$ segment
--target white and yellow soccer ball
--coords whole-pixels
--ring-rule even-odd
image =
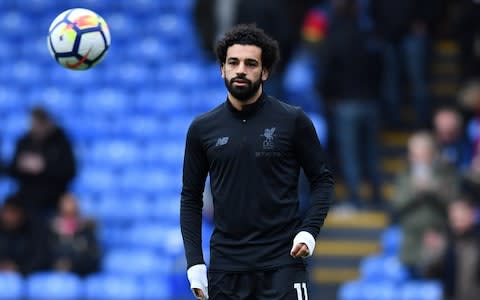
[[[103,18],[96,13],[90,10],[82,8],[73,8],[63,12],[56,17],[50,25],[47,42],[50,53],[55,60],[61,65],[66,68],[74,70],[85,70],[90,68],[99,63],[105,57],[111,42],[111,35],[107,24]]]

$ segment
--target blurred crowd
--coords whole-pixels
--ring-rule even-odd
[[[76,163],[71,143],[64,132],[46,110],[36,106],[30,112],[30,128],[17,142],[12,160],[2,164],[3,175],[11,177],[15,181],[17,188],[3,200],[0,209],[0,272],[16,272],[26,276],[38,272],[52,270],[70,272],[83,276],[96,272],[99,268],[101,253],[96,236],[95,222],[82,217],[76,196],[67,190],[76,173]]]

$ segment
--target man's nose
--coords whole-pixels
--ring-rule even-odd
[[[243,74],[243,75],[247,74],[245,72],[245,64],[243,63],[239,63],[239,64],[236,71],[237,75]]]

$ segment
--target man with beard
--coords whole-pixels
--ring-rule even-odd
[[[269,78],[279,57],[278,43],[254,25],[238,25],[226,33],[216,46],[216,55],[220,64],[221,75],[228,91],[226,101],[211,111],[196,118],[190,126],[187,135],[183,174],[183,186],[181,196],[181,226],[188,267],[187,273],[193,293],[199,299],[290,299],[301,300],[308,299],[306,266],[304,258],[312,255],[317,237],[330,207],[333,184],[332,173],[327,169],[323,151],[311,121],[301,109],[284,103],[263,93],[264,81]],[[210,261],[207,281],[207,271],[201,246],[202,196],[207,175],[209,175],[214,207],[214,231],[210,240]],[[302,166],[311,184],[311,203],[304,217],[300,217],[297,193],[299,172]]]

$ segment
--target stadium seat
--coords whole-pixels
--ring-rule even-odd
[[[171,268],[171,261],[163,255],[161,256],[157,254],[152,250],[144,248],[145,249],[113,249],[106,254],[103,261],[103,272],[114,274],[134,276],[147,275],[153,275],[157,274],[160,276],[169,272]]]
[[[122,174],[119,178],[116,187],[123,192],[144,193],[148,193],[153,195],[157,193],[164,193],[176,188],[175,182],[178,178],[173,178],[172,174],[168,172],[165,168],[146,168],[138,167],[134,169],[130,169]]]
[[[20,113],[13,113],[6,116],[2,122],[2,131],[3,135],[2,138],[14,140],[15,141],[21,136],[27,132],[29,125],[28,114],[19,112]]]
[[[8,273],[0,273],[0,300],[19,300],[24,298],[24,281],[20,274],[16,273]]]
[[[117,177],[115,173],[108,169],[91,166],[92,167],[86,167],[81,169],[75,180],[74,185],[81,185],[82,189],[90,192],[99,192],[111,190],[115,189],[117,185]]]
[[[338,292],[338,299],[341,300],[398,300],[398,292],[394,283],[386,281],[370,282],[365,282],[360,280],[358,281],[352,281],[342,284]]]
[[[135,142],[126,140],[101,140],[96,142],[92,143],[90,151],[91,153],[89,160],[96,165],[103,165],[107,167],[128,167],[136,164],[136,162],[140,160],[141,155],[141,150],[137,146]]]
[[[443,300],[443,290],[442,286],[439,282],[433,281],[411,281],[406,283],[401,287],[399,300]]]
[[[392,226],[388,228],[382,233],[381,240],[382,250],[385,255],[398,255],[399,253],[400,248],[402,239],[402,235],[401,228],[398,226]]]
[[[378,255],[374,256],[370,256],[363,259],[360,264],[360,270],[362,279],[368,281],[372,281],[387,280],[397,282],[401,282],[408,279],[409,275],[408,271],[404,265],[399,260],[398,256],[391,256]]]
[[[161,145],[162,143],[159,137],[161,137],[164,131],[165,126],[161,119],[156,116],[150,116],[142,114],[136,115],[130,115],[125,117],[125,122],[129,125],[118,135],[121,137],[132,139],[143,142],[151,142],[151,140],[155,144]],[[142,150],[142,159],[144,159],[145,153],[145,146]],[[135,98],[139,101],[139,96]]]
[[[135,107],[136,111],[145,115],[153,115],[159,117],[170,117],[174,115],[183,113],[189,105],[188,98],[184,96],[180,90],[174,89],[168,89],[164,88],[160,89],[156,88],[157,89],[147,89],[139,91],[136,96]]]
[[[82,108],[84,113],[91,114],[98,114],[103,115],[123,113],[127,111],[131,102],[131,100],[126,92],[115,88],[108,87],[100,90],[87,90],[81,97],[82,101],[80,101]]]
[[[2,35],[4,36],[18,38],[23,36],[27,36],[31,33],[29,31],[33,28],[38,27],[32,22],[34,21],[30,19],[20,10],[13,10],[3,11],[0,14],[0,25],[2,29]]]
[[[79,300],[83,298],[83,289],[82,280],[76,275],[70,273],[50,272],[43,273],[38,273],[32,275],[26,279],[27,291],[27,297],[31,300]]]
[[[166,255],[174,256],[184,250],[179,230],[178,224],[167,224],[161,221],[159,222],[144,222],[142,223],[138,222],[132,226],[132,228],[125,234],[129,239],[130,245],[148,249],[157,250]]]
[[[99,274],[89,276],[85,281],[86,295],[85,300],[123,300],[142,299],[142,287],[140,286],[138,278],[132,276],[108,274]]]
[[[169,274],[165,274],[165,276],[158,275],[152,276],[143,276],[142,280],[143,294],[143,300],[168,300],[173,299],[173,290],[170,285]],[[175,295],[179,295],[176,292]]]

